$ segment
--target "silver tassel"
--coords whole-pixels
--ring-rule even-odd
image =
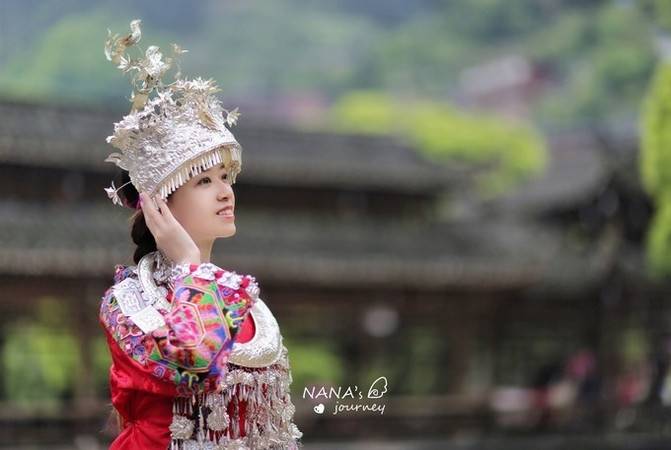
[[[290,369],[286,360],[282,358],[277,364],[263,369],[247,369],[233,365],[221,383],[221,392],[200,393],[173,405],[173,414],[182,414],[190,418],[194,428],[199,427],[193,438],[182,441],[173,438],[170,450],[187,450],[193,448],[261,449],[294,449],[302,447],[297,440],[303,435],[291,420],[295,411],[289,392]],[[246,409],[244,430],[240,425],[241,413],[241,401],[246,401]],[[231,416],[228,415],[228,406],[232,407]],[[198,420],[192,413],[198,410]],[[266,393],[262,393],[265,385]],[[181,410],[178,405],[184,405]]]

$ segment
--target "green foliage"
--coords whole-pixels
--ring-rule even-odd
[[[413,350],[407,363],[408,371],[405,386],[399,386],[395,389],[402,389],[407,393],[418,395],[430,395],[435,393],[435,387],[441,372],[437,365],[436,355],[439,354],[442,340],[431,330],[421,330],[417,329],[409,333],[408,344]]]
[[[225,91],[245,95],[259,96],[305,90],[317,90],[330,92],[349,82],[355,62],[369,47],[371,42],[376,42],[377,28],[365,21],[333,11],[326,7],[295,7],[296,0],[260,0],[262,1],[228,3],[221,14],[211,17],[211,21],[203,24],[201,41],[193,54],[221,83]]]
[[[545,144],[540,135],[527,125],[510,123],[494,117],[463,113],[445,104],[429,102],[418,102],[411,104],[397,102],[382,94],[371,92],[354,92],[345,96],[334,105],[332,110],[331,127],[341,132],[386,135],[394,135],[409,140],[411,144],[425,155],[435,161],[448,163],[455,161],[472,164],[488,168],[478,181],[483,195],[489,196],[499,194],[517,183],[538,173],[545,167],[547,155]]]
[[[641,129],[641,143],[640,166],[644,187],[652,197],[657,208],[649,232],[647,244],[647,250],[650,266],[653,272],[658,275],[671,273],[671,64],[665,63],[658,67],[643,105]]]
[[[0,89],[8,96],[25,99],[57,101],[67,99],[79,100],[92,97],[96,94],[100,94],[101,88],[108,84],[121,81],[121,77],[103,55],[103,44],[106,37],[106,27],[120,26],[123,31],[128,27],[101,14],[81,16],[68,16],[47,30],[43,38],[31,49],[27,49],[9,63],[0,73]]]
[[[639,366],[643,363],[645,363],[651,352],[649,337],[644,329],[631,327],[625,330],[619,338],[620,341],[618,347],[620,350],[620,356],[625,367],[635,367]]]
[[[643,104],[642,125],[641,165],[643,182],[646,189],[652,196],[657,197],[663,195],[665,191],[671,189],[671,125],[671,75],[671,64],[659,64],[648,93]]]
[[[2,356],[2,362],[5,369],[4,384],[7,400],[18,406],[28,407],[36,406],[57,411],[63,400],[72,393],[80,363],[79,348],[75,338],[67,327],[68,316],[58,299],[46,298],[39,303],[37,317],[33,321],[24,320],[13,323],[5,329],[5,341]]]
[[[0,91],[7,97],[32,101],[95,103],[110,107],[116,104],[122,107],[127,107],[131,89],[128,77],[106,60],[103,50],[108,28],[116,33],[123,34],[128,32],[129,20],[102,8],[89,13],[68,15],[48,29],[33,47],[22,52],[0,71]],[[169,35],[151,29],[150,25],[143,25],[143,33],[151,35],[151,44],[157,44],[166,49],[171,40]],[[140,43],[143,50],[148,44],[144,41]],[[113,104],[106,102],[111,96]]]
[[[526,38],[527,53],[554,72],[554,77],[563,82],[554,91],[540,99],[536,106],[536,114],[545,123],[573,125],[578,123],[602,121],[615,117],[633,117],[640,99],[644,93],[647,82],[654,67],[655,57],[649,22],[637,8],[615,3],[608,3],[603,6],[587,12],[569,11],[559,16],[555,23],[548,24],[548,28]]]
[[[666,0],[637,0],[637,4],[640,10],[653,22],[658,26],[668,31],[671,31],[671,4]]]
[[[301,340],[294,340],[284,336],[283,341],[287,348],[289,353],[289,360],[292,371],[292,376],[293,380],[291,388],[294,395],[302,395],[304,387],[308,387],[312,385],[339,384],[343,379],[343,368],[339,357],[332,347],[332,342],[323,342],[312,340],[308,342]]]
[[[110,353],[105,336],[104,335],[100,335],[95,338],[91,342],[92,372],[94,386],[101,392],[106,392],[109,380],[109,370],[112,362]]]
[[[332,106],[332,117],[330,123],[335,131],[384,135],[394,132],[394,127],[403,125],[402,112],[389,96],[369,91],[357,91],[342,97]]]
[[[537,2],[530,2],[523,0],[472,0],[468,2],[445,2],[444,12],[446,13],[444,17],[455,34],[466,35],[473,39],[481,41],[494,41],[524,34],[543,26],[545,21],[547,8]]]
[[[655,197],[656,210],[651,222],[646,242],[648,263],[652,274],[656,276],[662,276],[671,274],[671,259],[670,255],[671,247],[671,195],[667,194]]]
[[[175,40],[191,51],[184,58],[184,74],[217,78],[226,95],[261,97],[300,91],[316,92],[327,98],[337,98],[354,89],[370,89],[422,98],[448,98],[459,86],[462,70],[496,57],[513,54],[522,56],[539,65],[552,83],[535,104],[534,119],[543,124],[571,125],[634,113],[655,63],[650,26],[670,24],[671,10],[666,1],[654,0],[631,2],[559,0],[532,2],[524,0],[426,1],[410,6],[395,2],[393,7],[382,1],[364,4],[350,1],[325,4],[303,0],[262,0],[251,2],[228,2],[204,1],[193,7],[184,5],[183,19],[175,20],[181,9],[177,4],[158,9],[142,3],[122,2],[109,6],[81,1],[81,13],[73,14],[78,0],[70,0],[59,16],[57,6],[40,5],[39,16],[61,18],[48,27],[43,19],[37,29],[20,32],[34,37],[29,47],[17,49],[14,42],[6,55],[0,55],[0,92],[2,96],[46,100],[106,103],[110,97],[120,105],[129,93],[127,80],[101,56],[106,27],[123,34],[131,17],[141,16],[151,43],[166,44]],[[15,7],[9,13],[15,18],[26,11]]]

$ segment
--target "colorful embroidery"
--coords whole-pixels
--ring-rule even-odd
[[[221,269],[209,262],[199,265],[186,265],[178,277],[173,280],[175,289],[168,292],[167,300],[176,305],[171,311],[160,310],[167,324],[146,335],[121,309],[111,287],[106,291],[101,305],[100,318],[112,337],[133,360],[150,369],[152,374],[158,378],[176,384],[180,396],[189,396],[196,392],[215,389],[219,378],[226,374],[228,357],[233,347],[234,336],[256,298],[249,293],[258,294],[258,289],[254,277],[238,275]],[[116,265],[114,279],[116,284],[130,277],[136,279],[137,275],[131,266]]]

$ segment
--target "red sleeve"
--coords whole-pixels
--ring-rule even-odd
[[[172,383],[163,382],[146,374],[142,367],[122,351],[110,335],[105,332],[113,363],[110,369],[110,391],[112,404],[119,414],[122,422],[122,430],[110,447],[110,450],[129,450],[133,449],[164,450],[168,447],[170,440],[170,434],[169,427],[172,420],[172,409],[175,387]]]

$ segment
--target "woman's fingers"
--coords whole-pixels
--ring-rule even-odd
[[[179,221],[174,217],[167,204],[167,202],[159,197],[157,197],[156,200],[159,206],[160,210],[160,217],[161,223],[165,228],[166,232],[169,232],[171,236],[177,237],[180,236],[188,236],[188,234],[183,227]]]
[[[159,197],[151,198],[147,193],[141,193],[142,202],[141,206],[145,219],[146,224],[155,239],[157,247],[160,250],[169,258],[174,261],[200,261],[200,253],[198,248],[191,237],[176,218],[172,214],[166,202]]]
[[[167,204],[162,198],[158,197],[156,197],[156,201],[160,209],[160,210],[161,215],[167,220],[171,222],[174,218]]]
[[[146,193],[142,193],[142,203],[141,205],[147,226],[155,237],[159,230],[161,223],[161,214],[156,205],[153,199]]]

